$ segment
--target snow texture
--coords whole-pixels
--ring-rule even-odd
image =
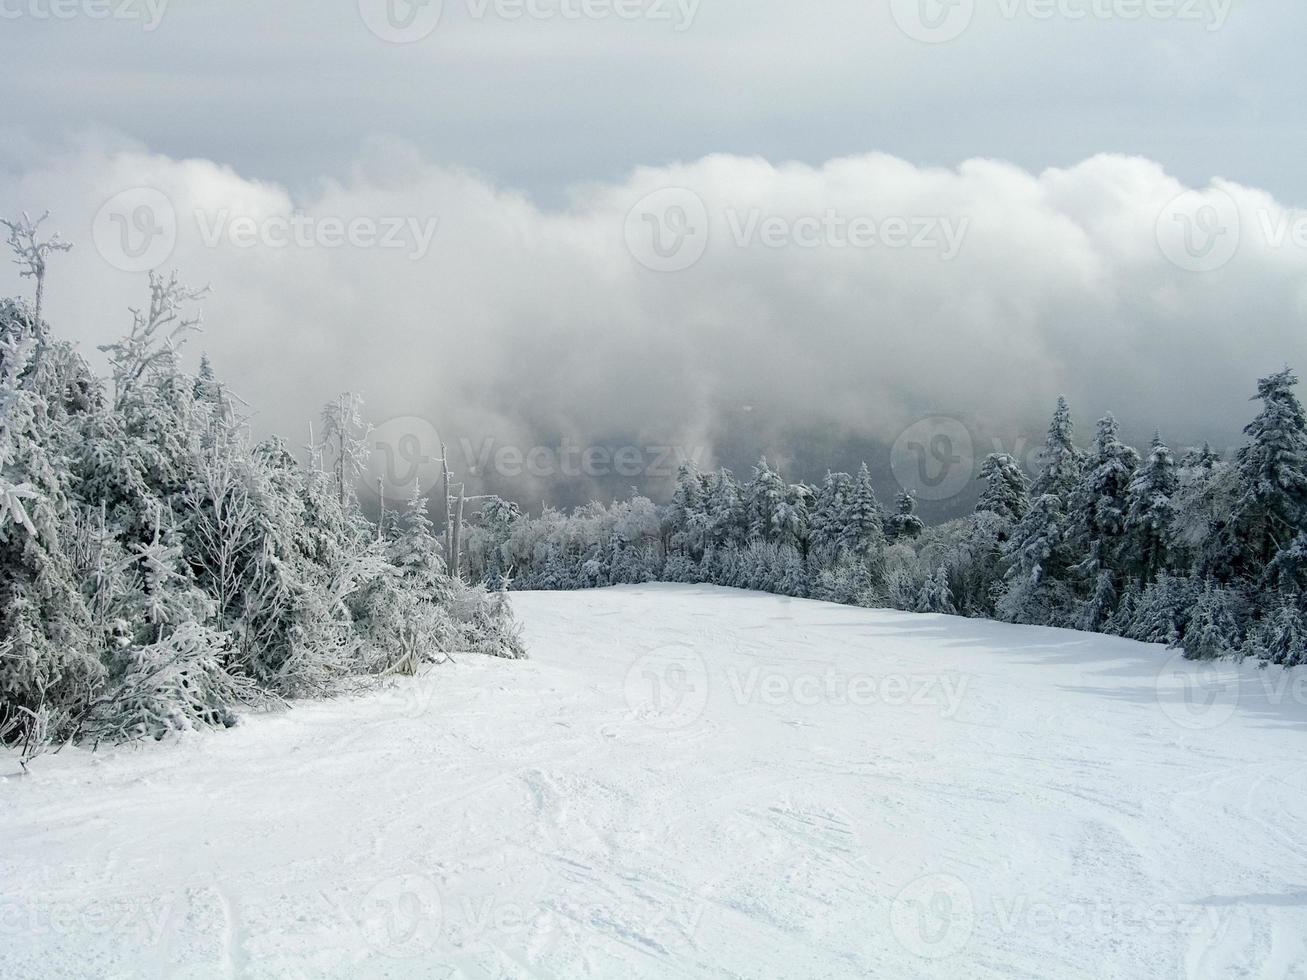
[[[1100,635],[859,608],[699,586],[652,585],[515,597],[532,659],[521,663],[471,655],[375,694],[249,717],[231,731],[186,735],[143,750],[70,748],[0,783],[0,976],[572,978],[767,977],[916,977],[1307,978],[1307,765],[1295,743],[1307,728],[1307,684],[1299,671],[1183,660],[1178,652]]]

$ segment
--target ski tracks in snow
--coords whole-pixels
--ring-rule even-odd
[[[522,664],[472,657],[379,692],[251,719],[235,730],[141,750],[71,751],[40,762],[37,776],[0,782],[0,871],[6,899],[0,973],[113,976],[534,978],[895,977],[1307,978],[1307,765],[1291,763],[1307,725],[1304,705],[1248,703],[1213,729],[1177,727],[1163,708],[1157,680],[1168,651],[1111,638],[870,610],[698,587],[647,586],[516,598],[533,659]]]

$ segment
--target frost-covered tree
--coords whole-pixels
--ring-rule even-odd
[[[844,530],[841,543],[848,553],[862,560],[878,560],[885,547],[885,538],[882,512],[875,493],[867,465],[863,462],[856,477],[849,488],[844,516]]]
[[[58,373],[36,371],[32,363],[36,344],[31,310],[9,301],[0,301],[0,406],[4,411],[0,434],[0,726],[11,740],[35,744],[37,732],[57,734],[69,726],[75,700],[100,682],[105,670],[94,646],[96,635],[83,588],[86,580],[71,555],[70,538],[77,526],[75,488],[69,481],[63,457],[77,442],[77,434],[63,417],[54,397],[64,382]]]
[[[957,611],[955,606],[946,568],[941,565],[934,573],[926,578],[919,593],[915,611],[922,613],[931,613],[955,615]]]
[[[34,299],[31,318],[38,344],[36,355],[38,361],[45,342],[45,332],[42,315],[47,259],[51,254],[69,251],[73,246],[62,239],[57,233],[47,238],[41,236],[40,226],[50,217],[47,211],[34,220],[24,211],[17,220],[0,218],[0,224],[8,231],[8,244],[14,255],[14,261],[19,267],[20,277],[34,279]]]
[[[1045,494],[1034,499],[1028,511],[1014,529],[1004,548],[1006,589],[998,604],[998,612],[1001,617],[1012,622],[1065,625],[1071,600],[1065,582],[1069,562],[1065,546],[1066,515],[1062,498],[1055,494]]]
[[[711,477],[708,485],[706,505],[709,539],[712,549],[719,551],[742,545],[747,537],[747,525],[744,514],[742,491],[734,476],[723,468]]]
[[[1276,610],[1254,631],[1250,632],[1250,645],[1244,648],[1245,655],[1251,655],[1277,665],[1288,667],[1297,667],[1307,665],[1307,621],[1298,603],[1286,596]]]
[[[707,489],[704,479],[692,462],[686,461],[679,466],[670,512],[670,544],[673,551],[686,557],[693,563],[701,560],[708,543],[709,519],[707,508]]]
[[[1011,455],[1004,453],[994,453],[987,456],[981,467],[980,478],[985,484],[976,507],[977,512],[991,512],[1012,526],[1022,519],[1029,506],[1028,482],[1020,463]]]
[[[1082,463],[1081,478],[1068,499],[1068,546],[1077,553],[1086,556],[1078,565],[1087,573],[1096,574],[1101,569],[1116,570],[1124,535],[1129,504],[1128,493],[1139,462],[1136,451],[1120,442],[1118,422],[1110,413],[1099,421],[1093,445]]]
[[[802,556],[808,545],[810,530],[809,522],[815,494],[813,488],[803,483],[787,485],[783,502],[774,517],[776,542]]]
[[[1232,654],[1240,647],[1241,641],[1233,596],[1225,589],[1209,579],[1198,593],[1181,637],[1173,641],[1173,645],[1184,648],[1186,659],[1197,660],[1219,659]]]
[[[408,669],[434,651],[462,649],[520,657],[521,647],[506,599],[444,577],[430,529],[415,519],[384,543],[328,474],[302,468],[276,438],[251,447],[239,401],[228,394],[206,361],[196,377],[182,370],[181,347],[200,321],[191,310],[201,291],[186,289],[176,277],[150,276],[150,305],[134,312],[127,336],[107,347],[112,382],[106,385],[66,343],[47,342],[40,369],[33,364],[38,337],[30,306],[0,300],[0,661],[0,740],[18,745],[28,758],[46,741],[73,738],[157,738],[176,730],[232,724],[242,710],[305,694],[326,692],[351,675]]]
[[[1117,600],[1117,590],[1113,574],[1105,569],[1098,573],[1093,593],[1081,609],[1078,628],[1091,632],[1107,632],[1115,612]]]
[[[1258,396],[1264,408],[1244,430],[1250,441],[1237,454],[1235,466],[1237,489],[1230,516],[1221,532],[1215,571],[1219,576],[1258,576],[1280,549],[1290,544],[1307,526],[1307,418],[1294,392],[1298,380],[1291,370],[1287,369],[1258,382]]]
[[[363,398],[354,392],[343,392],[325,406],[322,412],[322,448],[330,457],[337,495],[342,509],[347,509],[355,500],[358,480],[369,464],[371,448],[368,441],[373,427],[365,420]]]
[[[915,497],[909,491],[901,491],[896,498],[896,511],[885,521],[885,536],[888,542],[910,541],[920,535],[925,526],[916,512],[917,505]]]
[[[521,511],[516,504],[497,496],[492,496],[483,506],[479,516],[478,525],[482,533],[477,539],[481,574],[488,587],[496,591],[505,588],[515,573],[516,566],[512,552],[508,545],[515,526],[522,517]],[[473,539],[469,537],[469,550],[473,545]]]
[[[1182,637],[1198,595],[1192,579],[1163,573],[1143,590],[1136,604],[1133,618],[1125,635],[1143,642],[1177,644]]]
[[[1152,582],[1161,571],[1168,567],[1175,511],[1174,498],[1179,488],[1179,481],[1173,456],[1159,434],[1155,434],[1146,460],[1137,470],[1128,488],[1124,532],[1125,540],[1121,556],[1123,569],[1129,577],[1143,586]]]
[[[1036,498],[1050,494],[1068,499],[1080,480],[1083,463],[1083,454],[1074,445],[1074,425],[1066,398],[1060,397],[1054,414],[1050,422],[1044,446],[1040,454],[1041,470],[1031,488],[1031,497]]]
[[[853,479],[846,473],[836,473],[828,471],[823,482],[815,493],[809,523],[809,545],[811,553],[823,562],[833,560],[844,540],[845,529],[849,524],[849,499],[852,493]]]
[[[753,469],[753,477],[745,489],[745,504],[749,541],[774,542],[778,540],[778,513],[785,504],[787,488],[779,473],[770,467],[764,455]]]

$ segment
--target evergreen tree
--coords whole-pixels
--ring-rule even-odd
[[[896,512],[886,521],[885,536],[889,542],[911,541],[920,535],[925,527],[916,513],[916,498],[908,491],[901,491],[896,497]]]
[[[1125,521],[1125,542],[1122,556],[1124,571],[1142,586],[1149,584],[1168,564],[1175,508],[1172,500],[1180,486],[1172,454],[1159,435],[1155,433],[1147,460],[1137,471],[1128,488]]]
[[[767,459],[763,456],[753,471],[753,477],[746,489],[746,509],[749,541],[773,542],[777,540],[778,523],[777,514],[785,502],[786,487],[780,475],[769,466]]]
[[[993,513],[1011,525],[1015,525],[1025,514],[1029,506],[1028,482],[1019,462],[1007,453],[993,453],[986,458],[981,467],[980,479],[984,481],[985,486],[976,507],[976,511]]]
[[[1285,599],[1259,632],[1261,640],[1256,654],[1271,663],[1287,667],[1307,666],[1307,623],[1299,606],[1292,601]]]
[[[1069,518],[1068,543],[1072,550],[1089,558],[1081,564],[1085,572],[1093,575],[1101,568],[1115,569],[1124,536],[1128,506],[1128,492],[1138,466],[1138,453],[1118,440],[1119,426],[1110,413],[1099,421],[1093,445],[1083,464],[1079,483],[1071,493],[1068,510]]]
[[[1261,413],[1244,429],[1251,442],[1239,451],[1236,458],[1237,496],[1223,537],[1220,573],[1256,577],[1271,562],[1279,549],[1288,545],[1307,525],[1307,418],[1293,390],[1298,380],[1291,370],[1287,369],[1258,382],[1258,397],[1264,404]]]
[[[388,550],[388,558],[421,600],[432,602],[448,598],[450,590],[447,571],[441,555],[440,544],[435,534],[434,522],[430,518],[427,499],[421,492],[420,481],[414,480],[397,532]]]
[[[1173,641],[1173,645],[1183,647],[1187,660],[1209,660],[1222,658],[1231,654],[1241,646],[1237,622],[1233,611],[1231,598],[1225,589],[1208,580],[1199,594],[1183,632],[1182,638]]]
[[[1119,636],[1128,636],[1133,627],[1141,595],[1141,589],[1138,583],[1130,580],[1121,594],[1115,611],[1111,619],[1104,628],[1104,632]]]
[[[709,524],[703,480],[691,461],[680,464],[671,506],[671,546],[673,551],[684,555],[696,562],[701,560],[707,543]]]
[[[882,557],[885,544],[882,513],[876,497],[867,465],[863,463],[849,491],[845,513],[841,544],[852,555],[863,560],[873,559],[879,561]]]
[[[847,474],[828,471],[826,477],[815,495],[810,518],[810,549],[822,563],[833,560],[844,540],[845,529],[850,525],[848,502],[853,490],[853,479]]]
[[[1113,574],[1106,569],[1098,574],[1093,594],[1082,608],[1078,629],[1090,632],[1111,632],[1110,626],[1116,609],[1117,593]]]
[[[1074,426],[1066,398],[1060,397],[1049,427],[1044,447],[1041,453],[1041,471],[1031,487],[1031,497],[1036,498],[1050,494],[1068,499],[1080,480],[1083,463],[1083,454],[1074,446]]]
[[[747,533],[747,523],[744,513],[742,490],[729,470],[721,469],[710,479],[706,506],[709,538],[713,549],[719,551],[743,544]]]
[[[1177,644],[1184,634],[1185,627],[1197,597],[1191,579],[1161,573],[1157,579],[1143,590],[1139,597],[1131,625],[1127,634],[1130,638],[1149,643]]]
[[[785,488],[783,497],[773,513],[772,539],[780,545],[800,553],[808,546],[810,512],[813,504],[813,494],[811,488],[803,484],[794,484]]]
[[[1068,567],[1064,541],[1066,519],[1062,498],[1053,494],[1045,494],[1034,499],[1027,513],[1014,529],[1004,549],[1006,587],[997,607],[1001,618],[1014,622],[1060,625],[1065,622],[1069,601],[1063,581]]]
[[[957,612],[945,567],[940,566],[933,575],[928,575],[923,584],[916,605],[916,612],[953,615]]]

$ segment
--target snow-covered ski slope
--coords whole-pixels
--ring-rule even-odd
[[[534,659],[523,664],[470,657],[384,692],[252,718],[235,730],[137,750],[71,751],[37,761],[35,775],[0,782],[0,976],[605,978],[746,977],[1112,977],[1307,978],[1307,678],[1280,670],[1176,664],[1167,649],[1069,632],[867,610],[703,587],[647,586],[515,597]]]

